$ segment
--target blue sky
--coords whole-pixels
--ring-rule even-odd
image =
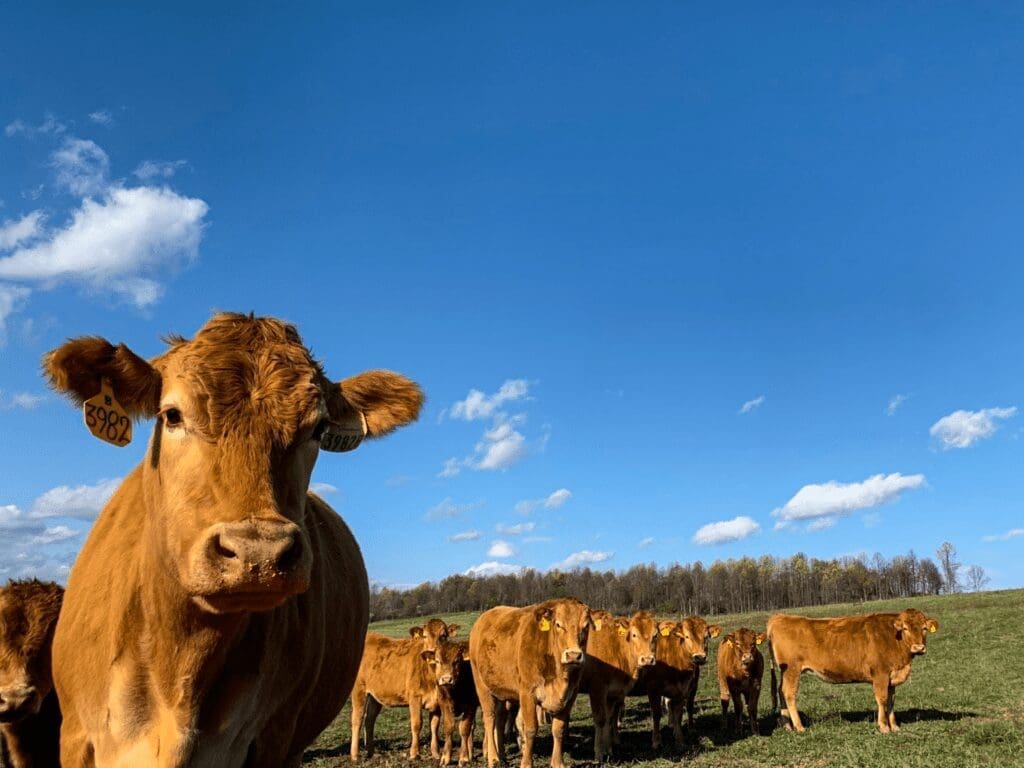
[[[641,13],[622,4],[406,5],[248,6],[244,12],[182,3],[169,10],[119,5],[101,9],[34,3],[7,10],[0,36],[0,483],[0,575],[63,575],[104,497],[142,456],[143,438],[122,450],[94,441],[72,408],[44,389],[39,356],[71,335],[100,334],[154,356],[162,333],[192,333],[218,308],[291,319],[336,379],[376,366],[400,370],[421,382],[430,399],[420,423],[351,454],[321,456],[314,479],[355,530],[375,581],[399,586],[458,572],[588,564],[612,568],[751,555],[932,554],[944,539],[956,543],[963,563],[985,566],[995,587],[1024,586],[1022,298],[1021,211],[1024,189],[1024,16],[1007,4],[856,4],[839,10],[806,4],[701,8],[652,3]]]

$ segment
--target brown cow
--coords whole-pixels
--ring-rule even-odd
[[[908,609],[898,613],[877,613],[837,618],[815,619],[792,615],[775,614],[766,623],[771,662],[773,712],[778,710],[778,687],[776,681],[776,665],[781,671],[781,693],[787,707],[781,712],[788,717],[787,727],[791,726],[801,733],[805,730],[799,715],[796,699],[801,672],[810,671],[825,682],[838,683],[870,682],[873,686],[877,707],[877,725],[883,733],[898,730],[894,710],[895,687],[909,679],[913,658],[926,652],[927,635],[938,630],[938,622],[916,609]]]
[[[519,701],[517,721],[522,749],[521,768],[532,768],[533,743],[537,730],[537,705],[552,715],[553,752],[551,758],[551,768],[562,768],[563,741],[583,670],[587,640],[592,624],[589,608],[575,598],[561,598],[522,608],[500,606],[484,612],[475,623],[470,634],[470,650],[476,687],[483,715],[484,731],[484,755],[490,767],[504,760],[504,747],[498,709],[504,710],[503,702]]]
[[[54,387],[87,406],[86,419],[108,424],[107,439],[123,440],[118,404],[132,418],[157,418],[146,454],[99,515],[72,570],[54,641],[54,678],[64,716],[60,753],[63,767],[117,766],[289,768],[299,765],[304,750],[341,709],[357,672],[368,621],[368,582],[359,548],[346,524],[307,487],[319,451],[353,447],[354,427],[375,438],[416,419],[423,399],[418,386],[397,374],[375,370],[334,384],[304,346],[295,328],[279,320],[219,313],[190,340],[174,336],[167,351],[148,362],[126,348],[92,336],[70,341],[45,357],[44,367]]]
[[[596,760],[602,761],[612,754],[612,725],[624,704],[625,696],[635,684],[642,670],[654,665],[658,626],[651,614],[637,611],[632,617],[616,618],[604,611],[596,611],[591,614],[595,629],[589,635],[586,650],[586,659],[579,690],[589,694],[595,727],[594,754]]]
[[[27,580],[10,582],[0,590],[0,765],[5,765],[3,758],[5,754],[13,768],[59,768],[60,712],[53,686],[51,658],[53,635],[60,610],[64,591],[58,584]]]
[[[475,686],[467,641],[440,643],[434,657],[439,668],[439,681],[441,697],[441,707],[444,718],[445,736],[445,748],[442,753],[441,765],[449,765],[451,758],[452,733],[456,719],[459,725],[460,742],[459,765],[469,764],[473,756],[473,733],[479,701]]]
[[[430,713],[432,757],[439,758],[438,731],[441,713],[441,698],[438,688],[441,683],[434,653],[457,631],[458,625],[448,625],[440,619],[431,619],[422,627],[411,627],[409,639],[394,639],[372,632],[367,634],[363,655],[352,691],[350,757],[357,762],[360,730],[365,723],[365,745],[368,758],[373,755],[375,721],[383,706],[409,708],[411,734],[410,759],[419,758],[419,743],[423,708]]]
[[[656,664],[642,674],[631,695],[647,695],[652,713],[652,747],[656,749],[661,746],[661,733],[662,699],[667,697],[669,704],[669,720],[676,743],[683,743],[682,716],[687,707],[692,688],[696,686],[700,666],[706,663],[709,639],[719,636],[720,627],[706,622],[701,616],[690,616],[676,623],[660,622],[656,654]]]
[[[757,647],[764,642],[766,635],[746,628],[741,628],[725,636],[719,645],[717,657],[717,669],[722,710],[723,727],[728,727],[728,708],[731,697],[735,711],[735,728],[739,730],[743,703],[745,699],[752,735],[758,735],[758,705],[764,669],[764,659]]]

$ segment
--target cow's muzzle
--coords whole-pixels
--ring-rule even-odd
[[[914,655],[922,655],[926,654],[927,650],[925,644],[912,644],[911,647],[911,653]]]
[[[695,664],[700,665],[705,664],[707,659],[706,654],[702,653],[693,655],[693,660]]]
[[[562,664],[567,665],[578,665],[583,663],[584,659],[584,654],[582,650],[577,648],[578,649],[567,649],[562,652]]]
[[[24,685],[0,689],[0,723],[6,723],[18,721],[26,717],[37,713],[41,704],[41,699],[36,688],[30,685]]]
[[[447,687],[453,686],[455,682],[453,675],[444,675],[438,678],[438,683],[440,686]]]
[[[655,655],[651,654],[652,655],[643,655],[638,658],[638,665],[641,667],[647,667],[652,666],[656,663],[656,659]]]

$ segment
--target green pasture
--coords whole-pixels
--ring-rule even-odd
[[[870,685],[828,685],[806,674],[801,681],[799,704],[808,732],[798,735],[777,727],[770,713],[770,686],[767,660],[760,710],[760,737],[722,729],[714,660],[717,641],[712,641],[711,659],[703,671],[698,696],[699,718],[682,747],[674,745],[669,728],[663,727],[664,746],[657,755],[650,749],[650,716],[646,699],[629,698],[617,762],[638,766],[662,766],[682,761],[697,768],[716,766],[751,768],[774,766],[868,766],[875,768],[1024,766],[1024,658],[1020,651],[1024,630],[1024,590],[1018,590],[810,608],[791,612],[819,616],[898,610],[914,606],[940,621],[939,633],[929,638],[928,655],[915,660],[911,679],[897,689],[896,712],[902,731],[882,736],[874,724],[875,705]],[[409,739],[407,711],[403,709],[384,710],[376,723],[377,755],[364,763],[370,768],[405,763]],[[323,768],[348,763],[350,735],[348,705],[309,751],[303,765]],[[593,762],[592,727],[587,697],[578,698],[567,745],[568,765]],[[738,627],[764,628],[768,613],[708,617],[728,631]],[[417,619],[375,623],[371,628],[388,635],[404,636]],[[543,728],[535,750],[535,764],[547,767],[551,744],[549,730]],[[460,637],[467,637],[475,614],[458,614],[443,617],[461,625]],[[518,764],[519,752],[513,743],[508,750],[509,762]],[[478,765],[481,726],[476,729]]]

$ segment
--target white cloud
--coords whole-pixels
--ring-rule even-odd
[[[535,527],[535,523],[531,522],[525,522],[513,525],[506,525],[502,523],[497,524],[496,528],[497,532],[507,535],[520,535],[524,533],[532,531]]]
[[[93,122],[108,127],[114,123],[113,115],[107,110],[97,110],[88,114],[88,118]]]
[[[897,499],[904,491],[916,489],[925,485],[925,477],[921,474],[906,476],[899,473],[892,473],[888,475],[876,474],[859,483],[842,483],[831,481],[826,483],[804,485],[783,507],[772,510],[772,515],[779,520],[775,529],[783,528],[794,521],[842,517],[859,510],[880,506]]]
[[[469,421],[488,418],[492,416],[502,404],[525,398],[528,394],[528,382],[523,379],[511,379],[505,381],[496,393],[489,396],[479,390],[471,389],[466,398],[453,404],[449,412],[451,417]]]
[[[897,394],[890,399],[886,409],[886,414],[889,416],[894,416],[903,403],[908,399],[909,399],[907,395]]]
[[[496,561],[487,561],[471,567],[464,572],[464,575],[474,577],[483,577],[497,575],[512,575],[517,574],[523,570],[522,566]]]
[[[695,533],[692,540],[695,544],[706,545],[720,544],[737,541],[748,537],[760,531],[760,525],[750,517],[744,516],[739,516],[730,520],[714,522],[703,526]]]
[[[1003,534],[995,535],[986,535],[981,539],[986,542],[1005,541],[1024,536],[1024,528],[1014,528]]]
[[[816,532],[829,529],[835,526],[838,521],[837,517],[821,517],[813,519],[807,524],[806,529],[807,532]]]
[[[80,532],[63,525],[51,527],[47,527],[42,533],[31,538],[30,543],[34,545],[42,545],[49,544],[76,538],[80,535]]]
[[[74,137],[67,137],[60,148],[51,155],[51,163],[57,173],[57,184],[76,195],[92,195],[103,191],[106,186],[109,173],[109,156],[95,142]]]
[[[996,421],[1008,419],[1016,415],[1017,407],[1007,407],[1005,408],[989,408],[976,411],[958,410],[938,420],[930,429],[930,435],[937,440],[944,450],[955,448],[966,448],[983,439],[991,437],[999,427]]]
[[[740,415],[748,413],[762,405],[766,398],[763,394],[753,399],[744,402],[739,410]]]
[[[122,482],[121,478],[104,479],[94,485],[66,486],[59,486],[45,492],[35,500],[30,516],[34,518],[69,517],[87,520],[94,519]]]
[[[513,557],[516,553],[516,549],[508,542],[500,539],[493,541],[487,553],[488,557],[504,558]]]
[[[426,512],[425,519],[429,521],[433,521],[456,518],[462,516],[467,512],[482,506],[480,502],[458,505],[454,503],[450,497],[447,497]]]
[[[33,211],[16,220],[9,220],[0,225],[0,251],[6,251],[12,249],[22,243],[38,237],[42,231],[42,224],[44,217],[42,211]]]
[[[10,123],[5,128],[5,136],[10,137],[18,135],[25,135],[29,137],[33,137],[39,134],[48,134],[57,135],[66,131],[66,126],[58,121],[53,115],[47,114],[43,122],[37,126],[30,125],[21,119],[16,119]]]
[[[572,496],[572,492],[564,487],[553,492],[543,499],[523,500],[517,502],[514,508],[517,513],[525,515],[530,514],[539,508],[550,509],[556,509],[562,507]]]
[[[309,489],[310,491],[319,496],[334,494],[338,492],[338,488],[326,482],[315,482],[310,484]]]
[[[10,409],[33,410],[48,398],[44,395],[22,392],[13,394],[8,397],[4,396],[2,391],[0,391],[0,409]]]
[[[571,570],[592,564],[604,562],[610,559],[614,556],[614,552],[600,551],[582,550],[571,554],[564,560],[551,566],[552,569],[565,570]]]
[[[6,322],[8,317],[20,308],[21,304],[26,300],[31,293],[30,289],[18,286],[0,283],[0,347],[6,343]]]
[[[168,179],[174,176],[178,170],[186,166],[188,161],[181,159],[172,161],[152,161],[148,160],[141,163],[132,173],[142,181],[148,181],[155,178]]]
[[[99,200],[85,198],[65,228],[49,233],[42,242],[20,249],[0,260],[0,278],[41,282],[45,288],[61,281],[81,282],[97,293],[119,295],[142,307],[155,303],[163,289],[152,277],[161,267],[171,267],[195,259],[208,207],[204,201],[181,196],[169,189],[144,187],[132,188],[113,187]]]
[[[472,529],[457,533],[448,537],[448,542],[460,542],[478,540],[483,534],[478,530]]]
[[[655,538],[650,536],[642,539],[638,542],[637,547],[640,548],[647,548],[655,542]]]
[[[446,460],[441,471],[436,475],[440,478],[447,479],[457,476],[461,471],[464,462],[454,457],[453,457]]]
[[[504,422],[485,432],[482,441],[477,444],[476,449],[478,459],[472,463],[473,469],[484,470],[501,470],[509,468],[523,458],[526,454],[525,437],[511,426],[509,422]]]
[[[4,543],[0,550],[0,579],[34,577],[64,581],[74,558],[74,551],[53,553],[48,546],[80,535],[66,526],[47,527],[40,521],[23,512],[16,505],[0,505],[0,532]]]

